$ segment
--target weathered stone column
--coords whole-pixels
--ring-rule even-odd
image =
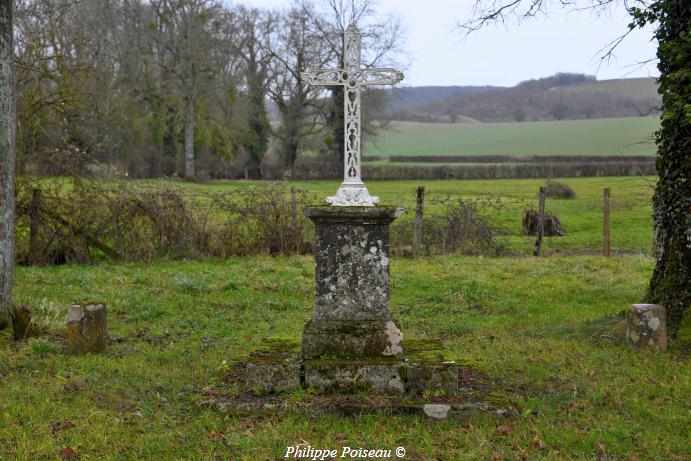
[[[403,209],[391,207],[349,207],[328,206],[307,208],[304,213],[316,224],[316,274],[317,296],[315,315],[305,326],[302,337],[302,356],[307,359],[329,356],[347,358],[386,357],[400,357],[402,353],[402,335],[388,310],[389,288],[389,226],[401,213]]]
[[[68,353],[73,354],[97,353],[106,351],[108,343],[107,320],[107,312],[106,305],[101,303],[85,303],[69,305],[67,318],[66,318],[68,338]]]
[[[666,350],[667,345],[666,311],[664,306],[655,304],[634,304],[629,307],[626,315],[627,319],[626,336],[628,344],[635,348],[648,348],[653,349]]]

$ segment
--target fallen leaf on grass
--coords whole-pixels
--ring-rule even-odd
[[[569,407],[569,411],[580,410],[582,410],[586,408],[586,405],[582,403],[574,403]]]
[[[64,421],[66,422],[58,422],[51,424],[51,431],[54,433],[60,432],[60,431],[74,428],[76,426],[73,422],[69,421]]]
[[[596,458],[598,461],[601,460],[605,460],[604,456],[606,455],[606,451],[604,446],[601,441],[597,440],[596,440],[594,444],[597,452],[596,454]]]
[[[209,386],[206,386],[201,389],[201,394],[208,397],[216,397],[218,396],[218,392]]]
[[[494,451],[491,457],[491,460],[493,461],[497,461],[501,459],[502,457],[502,453],[498,451]]]
[[[212,431],[208,431],[206,435],[208,440],[213,441],[220,441],[224,439],[225,437],[222,433],[217,431],[211,430]]]
[[[537,448],[542,449],[546,448],[546,444],[537,436],[535,436],[532,441],[532,445]]]
[[[76,460],[77,458],[76,452],[71,448],[69,447],[65,447],[60,451],[60,455],[61,459],[66,460]]]
[[[79,380],[75,380],[68,382],[64,386],[62,391],[66,394],[74,394],[86,390],[86,382]]]
[[[510,426],[506,425],[502,425],[497,428],[497,432],[503,435],[508,435],[512,434],[513,430],[514,429]]]

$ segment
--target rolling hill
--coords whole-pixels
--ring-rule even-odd
[[[598,81],[593,77],[580,74],[558,74],[551,77],[522,82],[514,87],[412,87],[395,90],[391,93],[390,115],[392,119],[404,121],[461,123],[469,121],[494,122],[511,122],[590,119],[620,117],[632,117],[654,114],[661,101],[654,78],[621,79]]]

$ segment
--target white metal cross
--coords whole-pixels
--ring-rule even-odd
[[[326,86],[344,86],[344,180],[334,197],[327,197],[326,201],[333,206],[375,206],[379,201],[378,197],[370,196],[368,191],[361,179],[361,114],[360,105],[361,87],[367,85],[392,85],[401,81],[404,77],[402,72],[392,68],[361,68],[361,35],[356,26],[351,23],[344,33],[344,69],[321,69],[307,70],[301,74],[308,84]]]

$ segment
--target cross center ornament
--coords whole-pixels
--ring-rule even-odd
[[[344,69],[320,69],[306,70],[302,75],[306,82],[311,85],[328,86],[344,86],[344,180],[334,197],[327,197],[326,201],[333,206],[374,206],[379,202],[379,198],[370,195],[361,178],[361,114],[360,105],[361,87],[367,85],[392,85],[401,81],[404,77],[402,72],[392,68],[361,68],[361,35],[356,26],[351,23],[344,33]]]

